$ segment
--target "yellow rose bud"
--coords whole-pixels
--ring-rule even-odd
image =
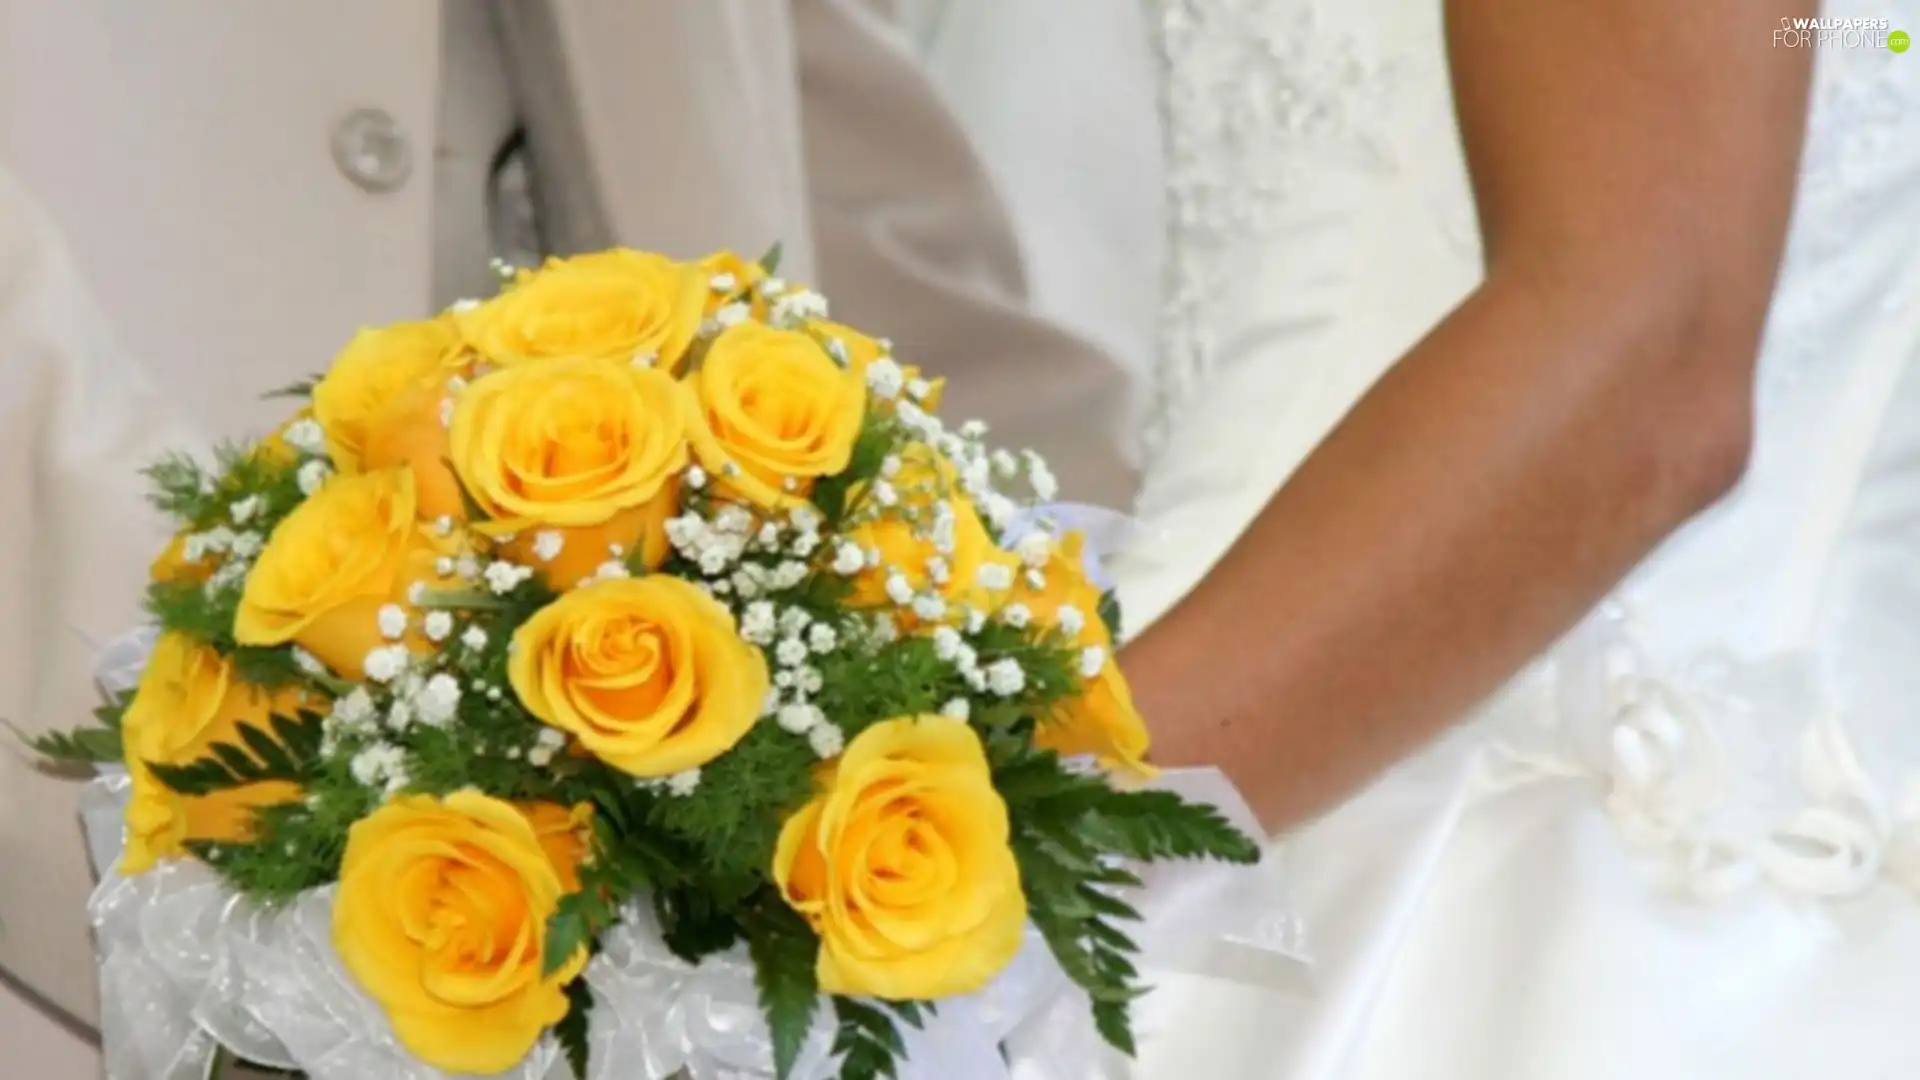
[[[861,607],[881,607],[893,604],[887,582],[896,574],[904,579],[915,595],[931,591],[951,602],[964,602],[990,608],[998,605],[1006,592],[987,589],[981,584],[981,568],[991,561],[1011,564],[1012,559],[995,546],[972,501],[962,492],[954,466],[927,446],[915,444],[902,454],[901,468],[888,480],[897,501],[893,507],[880,507],[872,499],[871,484],[853,494],[863,513],[858,523],[848,531],[847,538],[863,550],[878,550],[881,562],[862,571],[855,577],[848,602]],[[953,524],[950,547],[943,551],[932,524],[939,513],[951,513]],[[935,581],[930,568],[937,557],[945,566],[945,581]]]
[[[468,789],[443,798],[402,795],[355,824],[349,832],[333,914],[333,939],[340,958],[357,983],[384,1009],[401,1044],[423,1062],[453,1074],[494,1075],[522,1061],[546,1029],[567,1015],[566,988],[588,961],[584,947],[554,974],[542,976],[548,922],[566,891],[562,871],[554,865],[532,821],[512,805]]]
[[[671,554],[664,527],[678,505],[679,477],[690,461],[686,434],[694,411],[688,390],[663,372],[592,360],[573,360],[505,369],[480,378],[461,395],[453,416],[450,447],[453,466],[468,494],[493,520],[475,527],[482,532],[516,534],[510,551],[516,560],[540,569],[552,587],[563,590],[590,576],[611,558],[614,544],[624,552],[640,551],[647,566],[657,567]],[[541,552],[540,532],[557,531],[561,544],[556,556]]]
[[[708,286],[705,314],[710,316],[727,303],[736,301],[748,303],[755,317],[764,320],[767,313],[767,304],[754,287],[769,276],[757,262],[748,260],[734,252],[723,249],[697,261],[696,265]],[[732,287],[723,289],[712,284],[716,278],[724,279],[723,275],[732,279]]]
[[[313,418],[312,408],[308,407],[300,410],[283,422],[268,435],[259,441],[254,448],[254,454],[262,460],[281,465],[290,464],[298,460],[300,453],[286,441],[286,432],[296,424]]]
[[[207,580],[217,568],[217,562],[204,554],[197,562],[186,559],[186,539],[189,531],[181,531],[174,536],[166,549],[150,565],[150,578],[157,582],[176,582],[201,583]]]
[[[533,827],[538,841],[560,875],[566,893],[580,890],[579,867],[584,863],[591,850],[593,812],[591,804],[581,803],[570,808],[551,803],[526,803],[517,806]]]
[[[657,575],[594,582],[568,593],[536,613],[514,633],[509,678],[522,704],[538,719],[575,737],[586,751],[610,765],[637,777],[663,777],[708,763],[735,746],[759,718],[770,684],[763,653],[739,637],[731,613],[694,585],[676,578]]]
[[[1077,658],[1084,660],[1092,649],[1101,663],[1093,675],[1084,677],[1081,695],[1061,703],[1038,727],[1035,742],[1040,746],[1068,756],[1093,755],[1105,766],[1151,776],[1155,771],[1145,760],[1151,741],[1144,721],[1134,704],[1129,687],[1115,660],[1112,636],[1098,614],[1102,593],[1084,572],[1084,534],[1071,531],[1052,546],[1037,588],[1024,573],[1019,575],[1009,601],[1024,604],[1037,626],[1061,630],[1063,608],[1073,611],[1078,621],[1065,640],[1079,651]]]
[[[299,644],[343,677],[360,678],[368,652],[390,643],[380,629],[379,610],[390,604],[400,606],[417,632],[419,620],[407,593],[415,582],[435,582],[434,563],[443,548],[417,521],[413,474],[405,469],[333,478],[277,525],[246,580],[234,627],[235,640],[244,645]],[[415,649],[425,649],[424,640],[414,631],[404,640]]]
[[[553,259],[466,317],[463,324],[469,341],[484,359],[503,366],[564,359],[639,360],[668,372],[677,371],[704,318],[709,277],[695,266],[677,263],[657,254],[617,249],[568,259]]]
[[[867,368],[877,359],[890,356],[890,350],[879,341],[847,326],[827,320],[812,320],[807,323],[805,331],[825,343],[837,343],[844,353],[850,367],[864,378]],[[927,412],[937,411],[943,395],[945,378],[929,380],[926,394],[910,399]],[[914,365],[901,365],[901,378],[907,382],[922,378],[922,370]]]
[[[236,842],[253,835],[253,813],[257,808],[292,801],[301,795],[297,785],[280,781],[261,782],[193,798],[177,794],[156,779],[148,765],[186,765],[208,755],[216,742],[240,745],[239,727],[244,724],[270,733],[270,719],[274,714],[292,715],[308,701],[297,689],[272,693],[239,681],[231,663],[216,651],[175,632],[160,635],[122,722],[124,758],[131,780],[121,872],[130,875],[151,869],[158,860],[183,854],[189,841]]]
[[[894,1000],[926,1000],[978,991],[1010,963],[1020,947],[1028,908],[1011,848],[1008,809],[993,785],[981,740],[964,722],[937,716],[885,720],[852,739],[825,790],[784,824],[777,846],[773,874],[787,902],[810,922],[822,939],[816,973],[821,991]]]
[[[418,515],[429,522],[446,516],[457,521],[466,518],[466,506],[457,480],[449,465],[450,441],[446,414],[453,402],[444,387],[435,386],[409,390],[398,395],[368,428],[360,463],[365,472],[406,467],[414,473]]]
[[[1086,680],[1080,696],[1057,705],[1053,714],[1038,725],[1035,734],[1035,744],[1065,756],[1092,755],[1108,768],[1124,770],[1140,777],[1151,777],[1159,772],[1145,760],[1151,745],[1148,730],[1132,698],[1129,685],[1110,651],[1096,675]]]
[[[444,391],[450,379],[469,373],[468,358],[457,328],[451,319],[442,318],[361,330],[336,357],[329,371],[313,389],[312,411],[324,434],[335,465],[342,472],[358,472],[373,468],[364,458],[369,441],[393,423],[410,422],[410,418],[393,412],[396,402],[413,392],[430,393]]]
[[[704,465],[723,478],[723,486],[760,507],[778,507],[802,502],[816,480],[846,470],[865,418],[866,388],[859,374],[834,362],[818,341],[803,332],[773,329],[752,321],[727,329],[712,343],[694,379],[704,424],[694,427],[693,437]]]

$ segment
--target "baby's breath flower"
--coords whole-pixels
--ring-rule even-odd
[[[971,711],[970,702],[965,697],[956,697],[945,703],[940,710],[941,715],[963,721],[969,719]]]
[[[543,562],[550,562],[561,554],[565,541],[564,535],[556,530],[543,530],[536,534],[533,543],[533,554]]]
[[[1051,551],[1051,540],[1044,532],[1033,532],[1022,538],[1015,546],[1015,550],[1025,565],[1036,569],[1044,567],[1050,559]]]
[[[740,623],[740,635],[749,643],[763,646],[772,642],[776,633],[776,616],[774,606],[768,601],[755,601],[747,606]]]
[[[776,649],[775,659],[778,663],[786,667],[794,667],[804,663],[809,654],[806,644],[797,638],[782,639]]]
[[[488,634],[482,627],[475,625],[467,628],[462,634],[460,640],[462,645],[470,651],[477,652],[484,650],[489,642]]]
[[[838,646],[838,635],[833,627],[825,623],[815,623],[809,628],[807,640],[809,648],[816,653],[825,653],[830,652]]]
[[[1056,622],[1061,632],[1070,637],[1077,637],[1085,627],[1086,615],[1073,605],[1061,605],[1056,614]]]
[[[931,637],[936,657],[942,661],[951,662],[958,656],[965,645],[958,631],[948,625],[936,628]]]
[[[428,613],[423,620],[423,632],[429,640],[436,643],[444,641],[450,636],[454,623],[450,612],[436,610]]]
[[[498,595],[505,595],[522,583],[532,578],[534,572],[532,568],[497,559],[487,566],[484,575],[486,583],[491,591]]]
[[[1024,629],[1029,625],[1032,616],[1031,611],[1025,604],[1017,602],[1009,605],[1001,611],[1000,616],[1007,624],[1017,629]]]
[[[667,781],[667,790],[672,796],[684,798],[693,794],[699,787],[701,780],[701,770],[696,767],[671,775]]]
[[[374,682],[383,683],[392,681],[405,671],[409,659],[409,655],[404,645],[389,645],[376,648],[368,652],[362,664],[365,676]]]
[[[1010,658],[1005,658],[994,662],[986,667],[987,685],[992,692],[1003,697],[1010,697],[1021,692],[1026,687],[1026,674],[1017,661]]]
[[[1107,658],[1106,650],[1100,646],[1089,646],[1081,651],[1079,668],[1082,677],[1090,679],[1097,677],[1105,665]]]
[[[235,525],[244,525],[256,515],[262,507],[263,501],[259,495],[250,495],[229,505],[229,516]]]
[[[324,432],[318,423],[310,418],[303,418],[289,425],[282,434],[283,441],[303,455],[317,455],[323,452],[325,448]]]
[[[397,604],[389,603],[381,607],[377,614],[378,627],[383,637],[390,641],[397,641],[405,635],[408,624],[408,616],[406,610]]]
[[[843,576],[855,576],[865,568],[866,562],[865,555],[857,545],[849,541],[843,540],[838,542],[831,569],[836,573]]]
[[[945,600],[937,594],[924,594],[915,598],[912,603],[912,610],[917,617],[926,621],[934,621],[942,618],[946,615],[947,606]]]
[[[900,366],[890,357],[883,356],[870,363],[866,369],[865,376],[869,390],[877,397],[889,400],[897,398],[904,387],[904,375]]]
[[[982,588],[992,591],[1005,591],[1013,586],[1013,574],[1011,569],[1003,564],[989,562],[981,565],[976,572],[975,583]]]
[[[822,759],[830,759],[836,757],[845,749],[845,735],[836,725],[829,723],[818,723],[807,731],[807,737],[815,754]]]
[[[781,706],[776,715],[779,726],[787,732],[798,735],[805,734],[824,720],[824,716],[818,706],[802,703],[794,703]]]
[[[889,573],[885,582],[885,591],[890,600],[899,605],[904,606],[914,602],[914,593],[912,585],[904,575],[897,570]]]

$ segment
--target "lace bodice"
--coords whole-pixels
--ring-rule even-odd
[[[1558,776],[1592,784],[1632,842],[1696,892],[1757,880],[1823,896],[1850,895],[1892,875],[1919,884],[1920,808],[1920,649],[1920,263],[1920,59],[1883,48],[1819,47],[1815,97],[1789,251],[1761,355],[1755,459],[1742,488],[1651,557],[1607,610],[1544,657],[1485,722],[1487,780],[1499,785]],[[1438,0],[1161,0],[1157,5],[1168,157],[1170,249],[1154,458],[1139,510],[1150,542],[1118,567],[1131,600],[1151,616],[1183,593],[1374,378],[1475,285],[1480,272],[1473,213],[1451,111]],[[1824,13],[1920,27],[1920,0],[1851,0]],[[1775,24],[1742,28],[1764,45]]]

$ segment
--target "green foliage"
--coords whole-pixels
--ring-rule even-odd
[[[553,1029],[575,1078],[589,1075],[590,1052],[589,1037],[590,1017],[594,1004],[591,988],[585,979],[576,978],[565,987],[569,1005],[568,1013]]]
[[[355,784],[340,765],[331,765],[304,800],[263,808],[255,813],[256,841],[243,844],[191,844],[195,854],[215,869],[237,890],[270,907],[290,902],[304,892],[336,880],[349,828],[377,806],[377,796]]]
[[[1116,859],[1210,858],[1243,864],[1257,861],[1260,849],[1210,807],[1187,803],[1168,792],[1116,790],[1100,775],[1071,771],[1055,754],[1035,749],[1016,734],[1004,733],[988,740],[996,786],[1008,804],[1013,824],[1013,846],[1029,901],[1030,916],[1062,968],[1091,997],[1096,1025],[1108,1043],[1128,1055],[1134,1050],[1129,1005],[1142,991],[1132,959],[1138,950],[1123,926],[1139,917],[1117,894],[1139,884],[1136,876],[1115,864]]]
[[[543,977],[550,976],[565,967],[581,950],[586,948],[600,928],[614,921],[595,907],[597,899],[589,889],[563,896],[558,908],[547,924],[542,966]]]
[[[660,797],[652,804],[651,827],[686,840],[694,849],[710,883],[707,887],[727,886],[737,897],[766,878],[781,823],[787,813],[805,802],[811,791],[811,770],[816,760],[806,741],[786,733],[775,724],[765,723],[755,726],[731,752],[703,767],[701,784],[689,795]]]
[[[277,715],[270,718],[271,734],[247,723],[237,726],[240,744],[214,743],[206,756],[183,766],[148,762],[147,767],[160,782],[180,795],[197,796],[266,781],[311,782],[320,763],[322,716],[306,709],[292,717]]]
[[[766,274],[771,275],[776,273],[782,260],[783,252],[783,242],[776,241],[758,258],[757,263]]]
[[[820,1000],[815,974],[819,944],[809,927],[776,897],[771,897],[756,908],[746,925],[749,952],[754,962],[760,1002],[772,1036],[777,1077],[788,1077],[807,1039]]]
[[[262,400],[269,400],[285,398],[304,400],[310,399],[313,393],[323,376],[315,375],[269,391],[262,395]]]
[[[841,1080],[875,1080],[897,1076],[897,1059],[904,1054],[905,1049],[893,1017],[883,1008],[851,998],[836,996],[833,1000],[838,1027],[833,1047],[834,1053],[842,1055]]]
[[[99,764],[118,764],[124,760],[121,725],[131,694],[121,694],[94,710],[95,726],[77,728],[70,731],[56,731],[30,737],[21,732],[14,731],[34,751],[55,765],[88,766]]]
[[[870,409],[852,450],[849,466],[840,474],[820,479],[812,494],[812,501],[824,516],[827,529],[838,529],[855,508],[854,492],[877,476],[887,456],[895,451],[904,441],[905,433],[897,421],[876,409]]]
[[[1110,637],[1117,642],[1123,639],[1123,617],[1121,605],[1116,592],[1109,590],[1101,596],[1098,608],[1098,616],[1107,628]]]

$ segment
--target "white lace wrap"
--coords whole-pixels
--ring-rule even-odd
[[[123,771],[109,769],[82,793],[83,820],[101,881],[91,902],[102,993],[102,1031],[108,1080],[205,1080],[221,1046],[251,1062],[304,1072],[313,1080],[457,1080],[410,1057],[397,1042],[384,1014],[347,974],[332,946],[333,887],[313,890],[282,910],[264,910],[238,895],[201,863],[181,859],[132,878],[117,874],[128,780]],[[771,1042],[757,1003],[750,962],[741,949],[690,966],[668,951],[650,914],[637,908],[603,938],[603,950],[584,971],[596,1003],[589,1024],[590,1074],[578,1080],[758,1080],[772,1075]],[[980,994],[942,1001],[922,1029],[901,1030],[908,1051],[897,1080],[1011,1080],[1002,1045],[1014,1049],[1024,1080],[1074,1080],[1100,1051],[1085,1000],[1031,929],[1025,946],[1010,968]],[[1135,899],[1146,920],[1136,933],[1148,964],[1175,968],[1209,947],[1258,952],[1282,964],[1302,962],[1300,927],[1284,899],[1282,870],[1272,863],[1253,869],[1191,864],[1148,868],[1146,892]],[[1188,798],[1211,802],[1243,830],[1258,830],[1252,815],[1218,771],[1173,772],[1159,782]],[[104,691],[127,690],[136,681],[152,635],[143,631],[108,646],[96,677]],[[573,1076],[551,1035],[500,1080],[564,1080]],[[827,1080],[837,1074],[824,1014],[792,1080]]]

